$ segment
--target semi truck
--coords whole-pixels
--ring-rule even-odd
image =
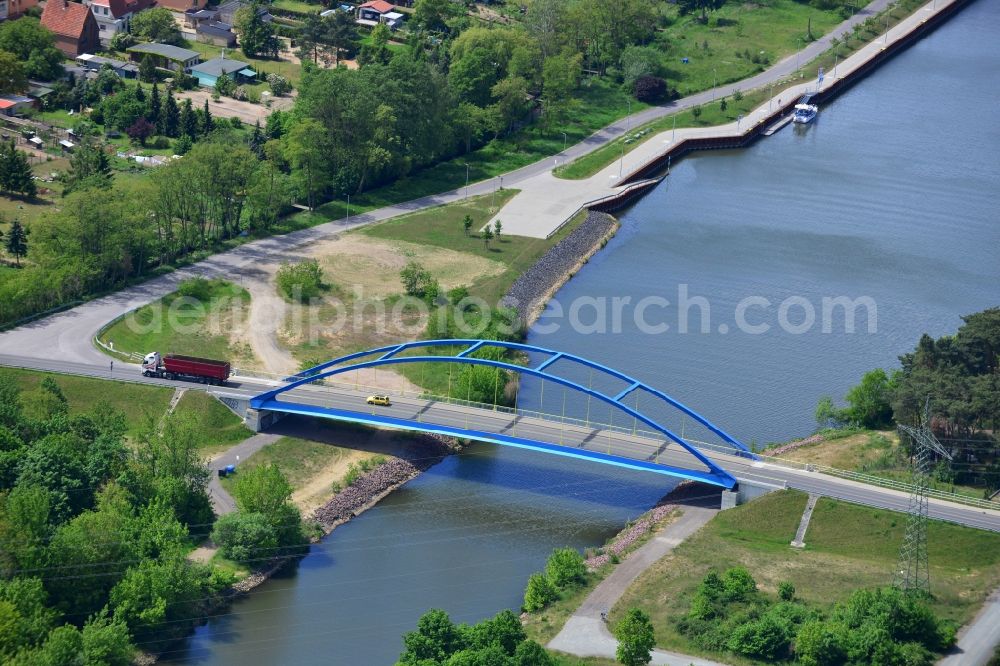
[[[145,356],[142,365],[142,374],[147,377],[157,377],[169,380],[180,379],[216,385],[225,383],[230,378],[231,368],[229,362],[174,354],[167,354],[162,356],[157,352],[151,352]]]

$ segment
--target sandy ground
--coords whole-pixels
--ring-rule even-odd
[[[310,479],[293,493],[291,500],[300,508],[303,516],[307,516],[324,504],[334,495],[331,484],[344,478],[351,463],[357,463],[372,456],[362,451],[349,451],[345,456],[334,461],[320,470]]]
[[[244,123],[251,125],[259,121],[261,125],[265,125],[267,117],[275,110],[288,110],[294,105],[294,96],[274,97],[270,107],[245,101],[239,101],[224,96],[217,102],[212,99],[211,91],[203,89],[189,91],[179,91],[175,93],[175,97],[181,100],[190,98],[195,108],[201,108],[207,99],[212,116],[219,118],[228,118],[237,117]]]

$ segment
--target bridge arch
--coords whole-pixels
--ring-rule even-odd
[[[735,455],[756,458],[747,447],[703,416],[661,391],[610,367],[583,357],[523,343],[472,339],[417,340],[346,355],[318,365],[290,378],[288,383],[261,394],[251,400],[251,406],[256,409],[282,410],[278,397],[299,387],[341,374],[368,368],[415,363],[450,363],[494,367],[551,381],[596,399],[635,418],[678,445],[708,468],[707,474],[666,465],[624,464],[628,466],[667,473],[730,488],[736,485],[736,479],[707,457],[695,446],[648,414],[625,403],[624,398],[635,391],[641,390],[653,396],[704,426],[732,448]],[[553,373],[548,369],[555,363],[562,360],[569,361],[625,383],[623,390],[613,394],[592,388]],[[478,351],[493,348],[545,355],[545,359],[538,364],[518,365],[507,361],[475,356]],[[455,355],[428,354],[400,356],[405,351],[440,347],[464,347]],[[458,436],[469,436],[505,444],[522,445],[510,437],[487,433],[469,432]],[[363,421],[398,427],[408,427],[401,420],[388,417],[380,417]],[[410,429],[434,430],[425,424],[415,428],[411,422]],[[551,444],[545,443],[548,449],[562,449]],[[616,456],[592,456],[587,457],[612,458]],[[313,408],[313,414],[322,411]],[[358,360],[376,356],[369,360]]]

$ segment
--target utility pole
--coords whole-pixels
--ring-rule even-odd
[[[932,455],[936,454],[950,461],[953,457],[938,441],[931,431],[930,422],[929,400],[928,398],[920,427],[899,426],[900,433],[910,438],[913,443],[912,491],[909,502],[907,524],[903,543],[900,549],[899,561],[893,585],[907,592],[918,591],[929,594],[930,588],[927,536],[928,504],[927,493],[932,460]]]

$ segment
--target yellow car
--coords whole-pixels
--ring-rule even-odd
[[[372,405],[391,406],[391,401],[387,395],[369,395],[366,400],[367,404]]]

